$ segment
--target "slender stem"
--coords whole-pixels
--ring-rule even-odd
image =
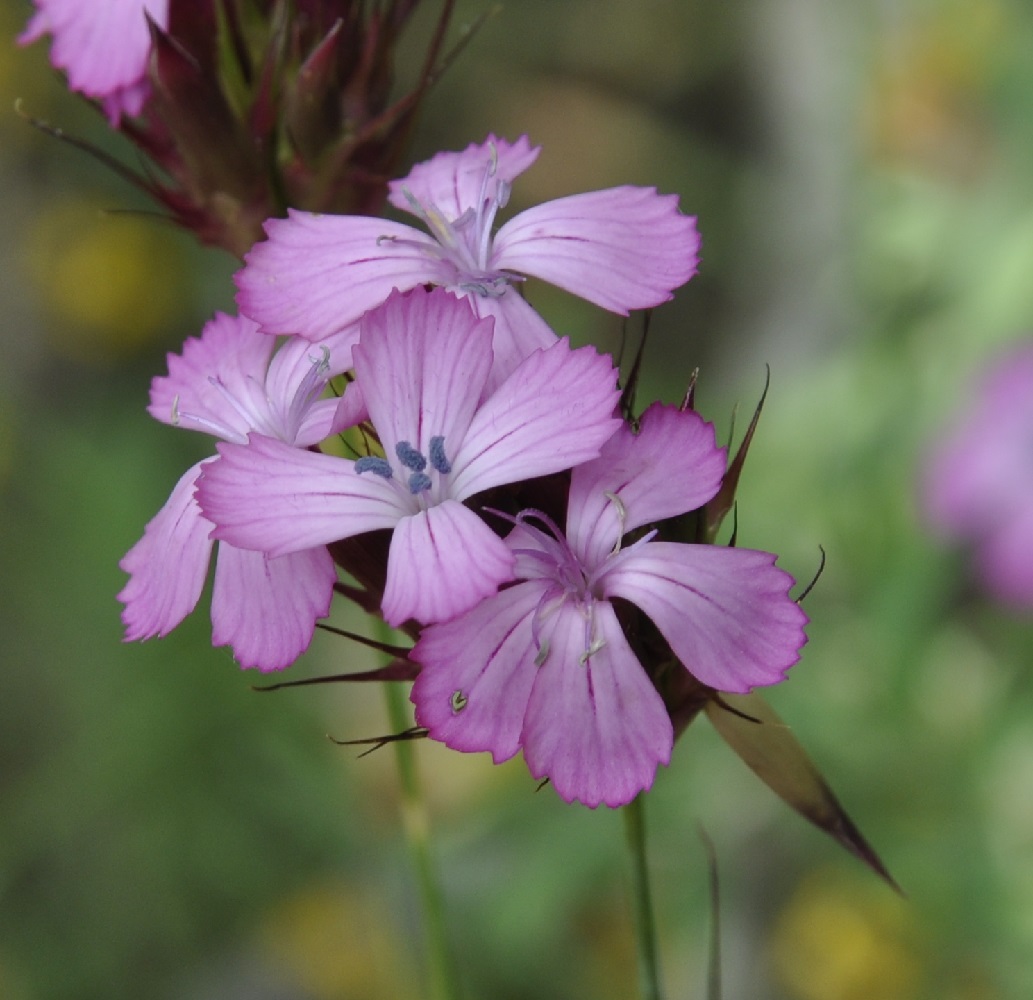
[[[448,942],[444,916],[443,893],[439,884],[431,850],[429,821],[420,783],[413,742],[402,740],[393,743],[400,783],[402,820],[422,904],[426,948],[430,982],[430,996],[435,1000],[459,1000],[460,994],[457,974]],[[411,726],[405,695],[398,683],[388,682],[383,685],[389,722],[393,731],[402,732]]]
[[[660,984],[655,928],[645,848],[644,792],[640,794],[622,809],[626,836],[631,860],[632,882],[632,900],[638,957],[640,993],[642,1000],[662,1000]]]

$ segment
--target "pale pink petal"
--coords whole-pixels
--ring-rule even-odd
[[[307,447],[319,443],[332,433],[339,402],[338,397],[330,396],[312,402],[313,396],[324,388],[327,380],[352,368],[352,350],[358,338],[358,329],[356,325],[317,343],[298,337],[291,338],[282,344],[270,362],[264,382],[265,396],[276,413],[282,417],[280,433],[274,435],[298,447]],[[255,430],[267,433],[260,425]]]
[[[357,382],[351,381],[339,399],[330,430],[330,434],[337,434],[356,426],[360,423],[369,420],[369,413],[361,387]]]
[[[315,622],[329,613],[336,573],[333,561],[325,547],[317,547],[275,558],[222,543],[217,554],[211,608],[213,628],[212,642],[214,646],[230,645],[238,663],[244,668],[255,667],[263,671],[283,669],[295,661],[309,646],[315,629]]]
[[[447,499],[441,503],[397,522],[390,544],[386,584],[382,605],[383,616],[390,625],[397,626],[410,619],[425,623],[443,621],[468,611],[486,597],[494,594],[500,584],[510,579],[514,558],[505,544],[479,517],[455,500]]]
[[[558,340],[557,335],[545,321],[527,302],[516,288],[508,286],[501,296],[470,295],[470,302],[479,316],[492,316],[495,321],[493,339],[494,361],[488,384],[489,391],[494,390],[528,357],[537,350],[548,348]]]
[[[247,318],[218,313],[204,326],[200,337],[187,339],[180,354],[167,354],[168,375],[152,379],[148,412],[159,421],[187,429],[200,431],[227,440],[243,441],[251,430],[267,422],[268,404],[264,386],[267,368],[276,345],[274,339],[259,332],[257,325]]]
[[[725,450],[716,446],[714,427],[694,412],[654,403],[642,415],[638,435],[625,424],[604,445],[598,458],[577,467],[572,473],[567,516],[567,538],[584,563],[594,567],[612,550],[622,535],[638,527],[682,514],[706,503],[718,490],[725,471]]]
[[[482,200],[495,200],[499,181],[510,183],[533,164],[540,151],[540,147],[532,147],[527,136],[521,136],[514,144],[491,135],[483,143],[471,145],[461,152],[442,152],[414,167],[408,176],[390,183],[389,201],[398,209],[413,213],[414,207],[406,196],[406,191],[424,208],[433,206],[449,221],[455,221],[467,210],[481,207]],[[491,163],[496,164],[486,186],[485,175]]]
[[[168,27],[168,0],[36,0],[37,11],[19,40],[22,44],[34,41],[47,32],[53,39],[50,56],[52,64],[66,73],[70,88],[102,102],[112,125],[117,125],[121,114],[135,115],[141,111],[147,92],[145,74],[152,44],[145,14],[163,28]]]
[[[608,597],[621,597],[638,606],[656,625],[684,666],[702,683],[721,691],[744,693],[756,686],[778,683],[798,659],[806,638],[804,628],[808,616],[787,594],[794,583],[792,577],[774,565],[776,556],[753,550],[652,541],[614,556],[601,582]]]
[[[416,707],[415,723],[428,729],[430,737],[463,752],[489,751],[496,764],[513,757],[519,750],[525,712],[537,671],[536,652],[531,633],[531,618],[545,589],[540,583],[521,583],[486,599],[468,613],[453,620],[423,629],[410,657],[422,666],[409,696]]]
[[[694,218],[679,213],[677,195],[658,195],[655,189],[626,186],[565,197],[530,208],[507,222],[496,235],[491,267],[536,276],[611,311],[625,315],[629,310],[653,307],[671,298],[671,292],[687,281],[697,270],[699,241]]]
[[[245,258],[246,266],[235,275],[239,310],[259,323],[264,332],[272,334],[295,334],[318,342],[355,323],[366,312],[383,302],[394,289],[405,290],[424,283],[448,284],[456,270],[434,256],[441,249],[429,235],[398,222],[370,217],[325,215],[291,210],[287,219],[269,219],[265,224],[268,239],[255,245]]]
[[[199,463],[187,470],[176,485],[164,506],[146,526],[143,537],[124,556],[119,565],[131,577],[117,598],[125,605],[122,616],[127,641],[167,635],[196,607],[207,573],[212,545],[209,536],[213,526],[203,516],[193,497],[195,482],[202,467]]]
[[[612,416],[619,397],[612,360],[589,346],[572,351],[566,338],[528,357],[505,382],[478,410],[458,454],[453,459],[452,495],[462,500],[491,487],[558,472],[595,457],[603,443],[612,435],[621,422]]]
[[[248,445],[219,444],[220,458],[206,465],[198,482],[197,498],[206,517],[216,525],[213,537],[239,547],[263,551],[275,557],[381,528],[391,528],[408,510],[400,504],[401,493],[388,481],[374,474],[356,474],[351,461],[292,447],[276,439],[251,434]]]
[[[593,655],[585,656],[585,622],[581,609],[569,601],[556,611],[543,632],[549,651],[536,677],[526,712],[522,737],[525,760],[532,775],[538,779],[547,778],[564,801],[578,801],[593,808],[603,803],[612,807],[622,806],[652,785],[658,765],[669,763],[674,733],[664,704],[628,645],[611,606],[606,602],[594,603],[595,636],[602,643]]]
[[[427,456],[432,436],[443,436],[446,450],[457,447],[470,424],[492,365],[491,321],[478,319],[468,303],[437,287],[429,292],[420,287],[407,293],[396,293],[362,320],[360,342],[354,350],[356,378],[387,454],[393,458],[395,445],[404,440]]]

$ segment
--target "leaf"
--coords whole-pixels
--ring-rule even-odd
[[[903,893],[882,862],[844,810],[834,794],[790,729],[757,692],[744,695],[722,694],[708,701],[705,711],[718,733],[751,769],[786,803],[833,838],[848,851],[864,863],[898,892]]]
[[[719,492],[704,506],[706,538],[712,542],[724,518],[734,505],[735,497],[743,467],[759,421],[770,385],[770,370],[768,370],[763,391],[745,435],[723,478]]]

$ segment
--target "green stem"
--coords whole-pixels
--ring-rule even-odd
[[[433,1000],[459,1000],[460,995],[457,975],[448,941],[444,916],[443,893],[439,884],[431,850],[429,821],[420,783],[413,742],[403,739],[394,743],[401,793],[401,809],[403,825],[422,903],[427,957],[430,980],[430,994]],[[399,684],[388,682],[383,685],[389,722],[393,732],[401,732],[411,727],[407,700]]]
[[[632,899],[638,958],[640,995],[643,1000],[662,1000],[659,975],[655,928],[645,848],[644,792],[640,794],[622,809],[626,836],[631,859]]]

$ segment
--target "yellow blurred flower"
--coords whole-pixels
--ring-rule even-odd
[[[46,337],[55,352],[74,359],[100,363],[131,354],[171,324],[182,298],[184,274],[181,259],[172,246],[171,232],[152,218],[113,215],[90,203],[70,200],[49,206],[28,235],[25,260],[29,278],[47,321]]]
[[[861,891],[843,878],[819,870],[804,880],[776,922],[770,947],[775,974],[790,997],[804,1000],[912,1000],[918,993],[923,974],[909,905],[881,888]]]

